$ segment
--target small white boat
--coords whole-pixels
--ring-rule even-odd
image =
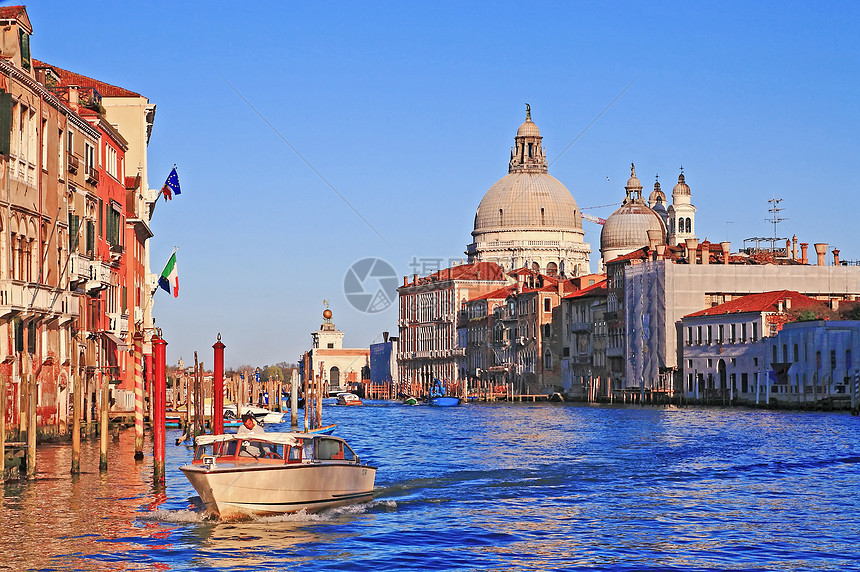
[[[372,500],[376,467],[364,464],[343,439],[333,436],[296,433],[204,435],[197,437],[194,461],[180,468],[201,497],[208,513],[227,519],[253,515],[274,515],[301,511],[316,512],[328,508]]]
[[[346,392],[342,392],[337,395],[337,405],[363,405],[361,400],[356,394]]]
[[[241,410],[242,414],[249,412],[253,414],[257,422],[263,424],[273,424],[282,422],[284,415],[284,413],[273,412],[268,409],[247,404],[241,406]],[[235,406],[232,407],[235,411]]]

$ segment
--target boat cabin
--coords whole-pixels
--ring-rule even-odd
[[[266,433],[264,434],[246,434],[202,435],[197,437],[193,465],[213,466],[217,463],[247,463],[284,464],[318,463],[336,461],[360,464],[360,459],[341,438],[326,435],[318,436],[288,433]]]

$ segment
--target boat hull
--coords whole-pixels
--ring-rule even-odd
[[[370,501],[373,497],[376,468],[367,465],[315,463],[295,465],[282,465],[219,463],[216,467],[208,469],[197,465],[187,465],[180,468],[200,496],[208,512],[224,519],[232,519],[255,515],[275,515],[302,511],[315,512],[334,507]]]
[[[443,396],[441,397],[431,397],[429,402],[431,406],[446,407],[457,406],[460,402],[459,398],[455,397]]]

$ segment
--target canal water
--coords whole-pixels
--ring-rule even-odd
[[[177,432],[168,432],[167,485],[163,495],[153,491],[151,457],[137,463],[133,460],[133,430],[124,430],[112,444],[109,472],[98,473],[98,441],[85,442],[82,458],[83,475],[73,480],[69,475],[71,448],[67,445],[39,447],[37,480],[6,484],[0,507],[0,568],[48,570],[527,570],[860,570],[860,419],[846,414],[749,410],[533,404],[468,405],[455,408],[412,407],[379,402],[361,407],[325,406],[324,422],[335,424],[362,459],[379,466],[374,502],[313,515],[300,514],[225,524],[202,519],[195,493],[177,467],[191,458],[190,449],[173,445]]]

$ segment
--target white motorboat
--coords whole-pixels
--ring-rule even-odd
[[[315,512],[328,508],[372,500],[376,468],[363,463],[342,438],[332,436],[301,433],[260,433],[202,435],[197,437],[194,461],[180,468],[200,496],[208,513],[228,519],[251,515],[272,515],[302,511]]]
[[[356,395],[352,393],[346,392],[342,392],[337,394],[337,401],[336,401],[338,405],[362,405],[363,403],[360,398]]]
[[[240,406],[241,414],[249,412],[253,414],[257,423],[266,424],[273,424],[282,422],[284,414],[271,411],[268,409],[247,404]],[[231,408],[235,411],[237,407],[233,406]]]

